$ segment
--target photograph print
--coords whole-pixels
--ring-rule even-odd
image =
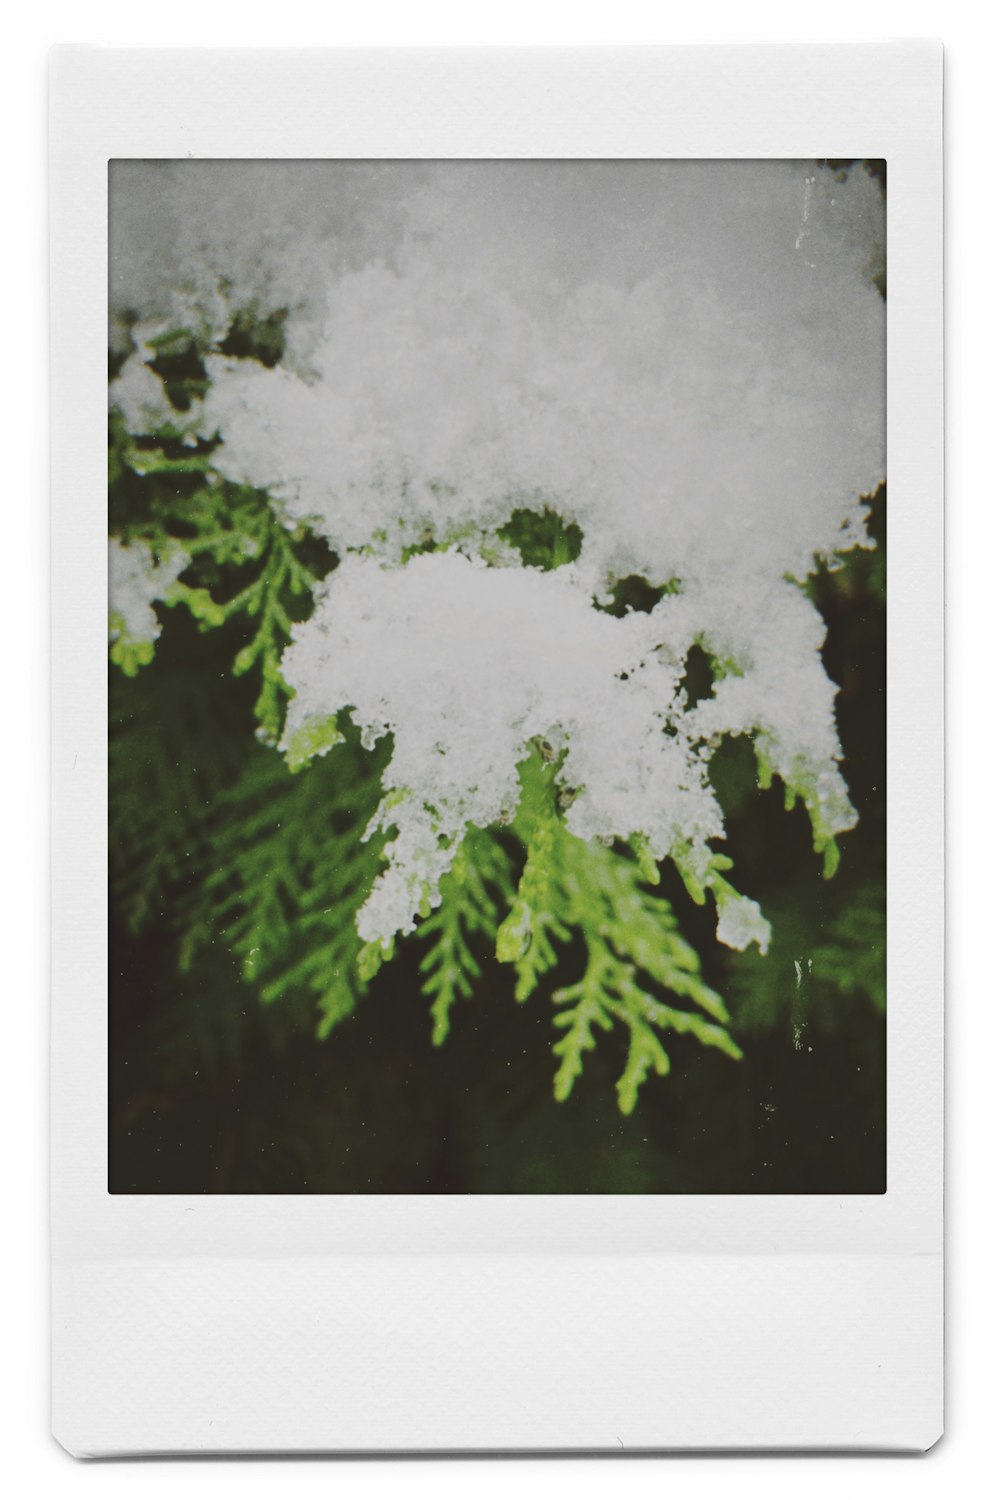
[[[886,166],[877,160],[119,160],[109,163],[109,1191],[124,1194],[875,1194],[885,1192]]]

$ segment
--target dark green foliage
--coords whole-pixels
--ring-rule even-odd
[[[235,738],[214,732],[197,675],[174,668],[169,661],[155,663],[129,683],[112,676],[110,687],[109,764],[109,822],[111,895],[120,918],[136,934],[155,923],[172,924],[176,893],[205,863],[207,822],[224,787],[239,771],[244,751]]]
[[[225,339],[219,346],[219,353],[232,358],[253,359],[268,368],[273,368],[281,358],[285,345],[285,323],[287,319],[287,308],[264,314],[255,309],[245,308],[238,312]]]
[[[109,767],[111,871],[116,904],[135,933],[153,926],[172,937],[180,971],[197,971],[211,946],[227,953],[264,1002],[311,994],[317,1009],[320,1036],[352,1009],[364,987],[356,966],[361,945],[353,920],[381,865],[381,838],[362,839],[378,800],[384,756],[366,754],[353,737],[293,776],[277,752],[235,732],[225,706],[214,712],[207,682],[158,661],[134,683],[114,688]]]
[[[607,612],[619,617],[635,612],[649,613],[662,598],[676,591],[677,584],[673,583],[661,586],[654,586],[648,579],[635,575],[630,575],[615,584],[611,603],[605,607]]]
[[[867,1000],[878,1012],[885,1013],[887,999],[886,982],[886,927],[885,894],[881,884],[871,883],[853,892],[829,925],[827,937],[811,951],[810,959],[813,977],[832,986],[845,998],[860,996]]]
[[[843,894],[831,917],[827,903],[821,907],[808,886],[797,901],[771,907],[774,937],[766,958],[735,954],[729,959],[727,991],[739,1035],[758,1035],[781,1026],[800,1027],[809,1023],[825,1036],[834,1033],[859,1002],[881,1013],[885,1008],[885,928],[884,897],[880,886],[866,885]]]
[[[244,978],[257,986],[265,1004],[305,990],[316,996],[320,1038],[352,1011],[365,986],[356,967],[361,944],[353,921],[381,866],[381,839],[361,839],[379,798],[378,765],[354,744],[342,745],[294,777],[275,753],[261,748],[248,760],[238,780],[219,796],[208,820],[207,835],[212,861],[186,905],[186,929],[180,957],[181,968],[190,968],[206,941],[221,941],[240,963]]]
[[[557,513],[548,508],[522,508],[514,511],[509,522],[499,530],[499,536],[517,549],[524,565],[546,569],[555,568],[579,558],[583,538],[580,528],[573,522],[566,523]]]

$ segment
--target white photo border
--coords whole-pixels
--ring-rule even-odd
[[[755,1450],[926,1450],[941,1434],[943,1066],[943,567],[941,47],[932,42],[603,49],[314,51],[57,49],[51,63],[51,149],[53,869],[52,1064],[53,1423],[57,1439],[75,1455],[214,1452]],[[107,1193],[106,370],[108,161],[119,157],[411,158],[869,157],[888,161],[888,1137],[886,1194],[869,1196],[126,1196]]]

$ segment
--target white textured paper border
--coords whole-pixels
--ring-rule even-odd
[[[52,63],[53,597],[53,1431],[74,1454],[462,1449],[928,1448],[941,1433],[941,1253],[943,896],[942,597],[941,47],[929,42],[560,51],[151,51],[59,49]],[[115,157],[883,157],[888,160],[889,315],[888,1192],[870,1197],[126,1197],[107,1194],[106,385],[107,161]]]

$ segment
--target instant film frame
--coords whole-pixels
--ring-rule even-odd
[[[608,51],[294,52],[57,50],[52,67],[53,618],[53,1431],[76,1456],[213,1452],[926,1449],[941,1435],[942,902],[942,601],[941,54],[936,43],[694,48]],[[131,1197],[107,1193],[106,383],[107,169],[110,158],[871,157],[889,164],[888,441],[890,488],[888,728],[888,1187],[881,1197]]]

